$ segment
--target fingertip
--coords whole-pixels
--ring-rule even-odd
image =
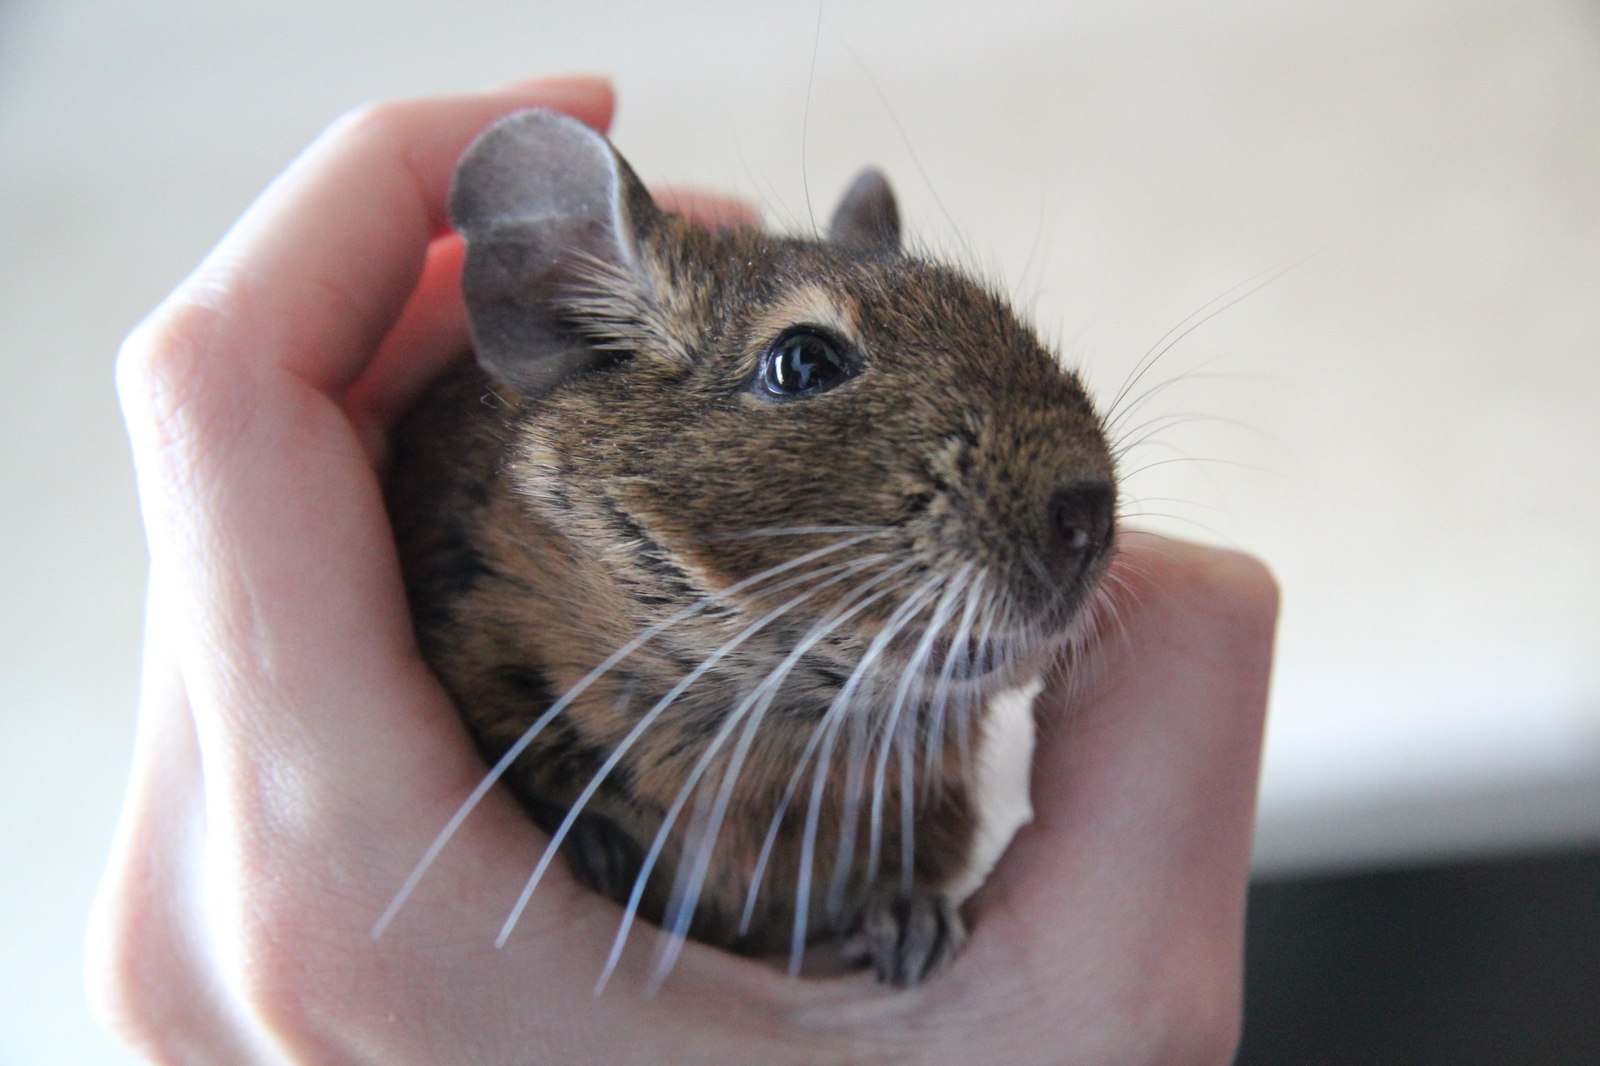
[[[490,89],[492,95],[527,98],[527,106],[541,107],[565,113],[602,132],[607,131],[614,119],[616,106],[614,85],[607,76],[588,74],[568,74],[516,80]]]
[[[1126,589],[1130,598],[1141,603],[1157,596],[1171,604],[1196,609],[1210,615],[1247,638],[1258,638],[1274,629],[1281,604],[1281,589],[1275,575],[1262,559],[1246,552],[1163,537],[1155,534],[1134,530],[1121,533],[1118,554],[1112,565],[1113,579],[1107,587]]]
[[[376,468],[386,468],[388,434],[436,377],[470,350],[470,335],[459,283],[466,249],[461,237],[451,231],[431,242],[420,280],[393,328],[385,337],[376,356],[347,391],[344,404]]]
[[[759,228],[761,224],[760,214],[753,206],[734,197],[702,190],[670,186],[651,188],[652,197],[663,210],[681,215],[700,226],[715,229]]]

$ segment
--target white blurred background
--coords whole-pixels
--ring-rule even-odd
[[[81,929],[123,787],[134,711],[144,550],[110,375],[118,338],[191,267],[270,177],[339,112],[369,99],[460,90],[551,71],[613,73],[622,100],[614,139],[646,179],[705,184],[749,196],[780,226],[823,215],[858,166],[876,161],[894,178],[913,234],[996,277],[1107,398],[1170,327],[1248,278],[1302,264],[1188,334],[1140,381],[1153,442],[1133,452],[1129,488],[1142,525],[1251,549],[1276,567],[1286,594],[1256,861],[1264,875],[1600,840],[1600,177],[1600,8],[1574,1],[1436,0],[968,5],[946,0],[805,4],[490,3],[15,0],[0,7],[0,686],[0,1063],[122,1062],[90,1020],[80,990]]]

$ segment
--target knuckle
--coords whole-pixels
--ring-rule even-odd
[[[134,1048],[153,1050],[186,1027],[181,1008],[187,1000],[180,990],[194,987],[194,975],[186,971],[169,927],[149,912],[159,905],[139,889],[145,878],[112,874],[103,885],[86,935],[84,963],[85,990],[91,1013],[103,1027]]]
[[[1197,991],[1189,997],[1184,1009],[1186,1053],[1182,1057],[1183,1061],[1219,1066],[1232,1062],[1237,1052],[1242,1030],[1242,1012],[1239,993],[1215,988]]]
[[[1202,1066],[1221,1066],[1234,1060],[1242,1032],[1242,972],[1235,953],[1224,957],[1220,949],[1178,954],[1168,959],[1167,971],[1153,983],[1163,991],[1149,1002],[1159,1016],[1148,1021],[1147,1031],[1164,1034],[1163,1046],[1148,1058],[1156,1062]]]
[[[415,123],[415,113],[421,105],[418,101],[402,100],[391,100],[364,103],[351,108],[336,119],[325,130],[321,141],[333,144],[348,144],[374,142],[381,145],[405,144]]]
[[[230,904],[204,917],[172,909],[171,888],[148,862],[133,859],[116,868],[103,884],[86,938],[85,987],[90,1008],[97,1021],[127,1046],[154,1059],[167,1060],[175,1049],[193,1045],[268,1045],[292,1060],[327,1058],[310,1052],[319,1047],[319,1016],[343,988],[347,974],[337,939],[319,932],[303,901],[288,889],[246,890],[230,898]]]
[[[196,299],[186,293],[176,294],[150,314],[127,336],[118,352],[115,369],[117,390],[125,421],[137,439],[154,434],[162,443],[178,435],[197,397],[203,394],[202,383],[219,347],[226,314],[211,301]]]

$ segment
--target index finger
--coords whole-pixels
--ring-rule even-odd
[[[309,147],[237,225],[213,258],[226,263],[235,241],[251,249],[251,281],[272,298],[252,328],[270,322],[288,333],[276,347],[279,365],[326,389],[345,386],[358,374],[396,318],[415,285],[430,240],[448,228],[445,206],[455,164],[471,140],[491,121],[519,107],[538,106],[563,111],[603,131],[610,123],[615,102],[608,82],[592,77],[540,81],[476,96],[382,104],[359,109],[338,122]],[[350,187],[363,187],[363,196],[354,202],[343,193]]]
[[[221,348],[246,339],[255,352],[324,391],[338,390],[354,379],[400,313],[419,276],[429,241],[447,228],[446,201],[454,165],[471,140],[491,121],[520,107],[538,106],[563,111],[602,131],[609,125],[615,102],[609,83],[595,77],[574,77],[537,81],[471,96],[386,103],[359,108],[333,124],[257,200],[172,300],[215,305],[217,294],[229,299],[223,335],[208,338]]]
[[[247,714],[251,701],[206,697],[271,692],[285,709],[348,704],[353,677],[373,692],[416,652],[375,471],[339,406],[344,387],[371,361],[419,278],[431,237],[444,226],[446,196],[456,157],[485,125],[518,107],[550,105],[602,126],[613,108],[610,87],[598,79],[561,79],[475,95],[368,107],[337,123],[272,185],[189,280],[131,336],[118,363],[119,386],[132,443],[153,567],[158,579],[170,583],[187,631],[175,644],[191,694],[200,707],[240,706],[237,723],[248,740],[258,731],[289,730],[295,714]],[[208,714],[196,711],[206,743]],[[353,713],[339,727],[355,735]]]

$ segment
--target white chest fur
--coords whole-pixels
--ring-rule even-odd
[[[945,890],[955,904],[965,900],[981,885],[1016,832],[1034,817],[1030,796],[1031,765],[1035,741],[1034,701],[1043,687],[1042,679],[1036,678],[1026,684],[997,694],[987,705],[982,736],[975,755],[975,806],[978,817],[971,856],[967,867]]]

